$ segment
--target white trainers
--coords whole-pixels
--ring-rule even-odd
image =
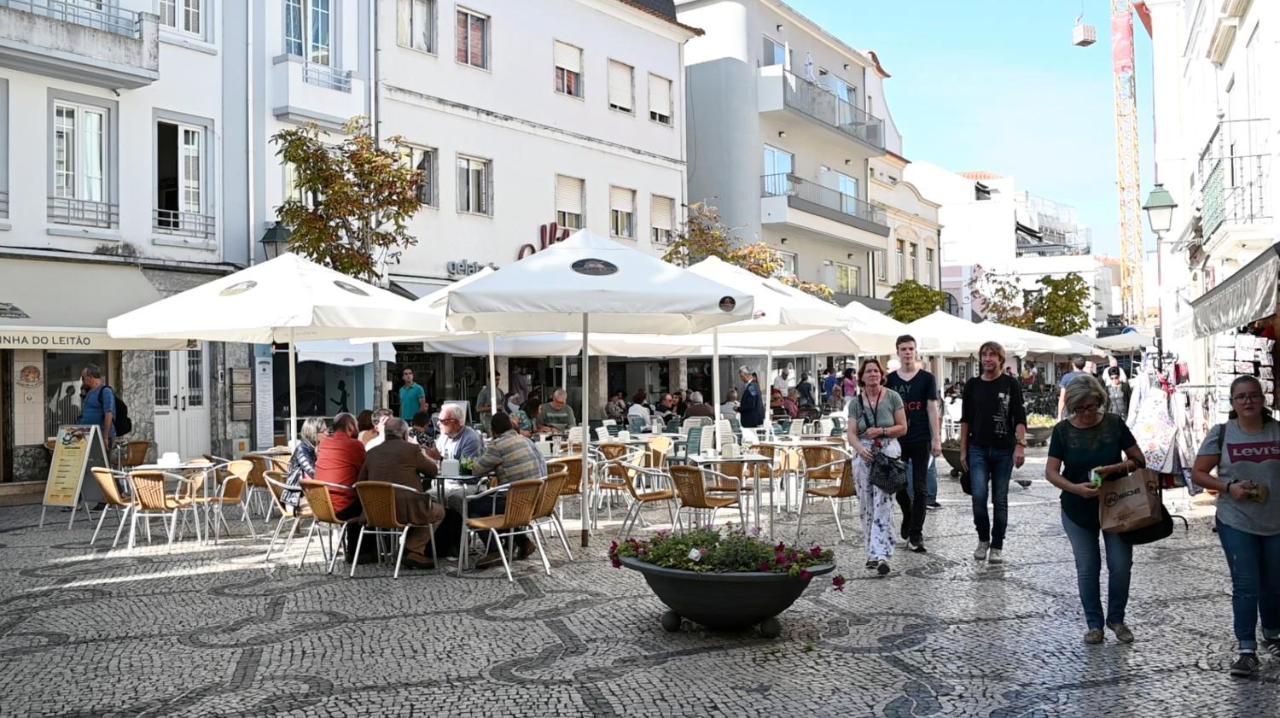
[[[1003,563],[1002,554],[1001,549],[994,548],[990,550],[988,557],[988,563],[994,564]]]
[[[987,559],[990,546],[989,542],[979,542],[978,546],[973,553],[973,558],[980,561]]]

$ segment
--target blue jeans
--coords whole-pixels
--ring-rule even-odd
[[[1229,565],[1232,578],[1232,599],[1234,632],[1241,651],[1256,651],[1256,629],[1260,613],[1264,638],[1280,641],[1280,535],[1264,536],[1243,531],[1217,521],[1217,530]]]
[[[928,504],[936,503],[938,490],[937,459],[928,462],[926,500]],[[914,478],[910,460],[907,463],[907,476],[908,480],[907,491],[913,493]]]
[[[1088,628],[1101,630],[1105,624],[1124,624],[1125,610],[1129,594],[1133,549],[1119,534],[1103,532],[1096,528],[1085,528],[1075,523],[1063,511],[1061,518],[1064,530],[1071,544],[1076,567],[1078,589]],[[1105,618],[1102,609],[1099,583],[1101,567],[1101,560],[1098,541],[1100,532],[1105,546],[1108,575],[1107,608]]]
[[[970,445],[968,458],[972,487],[972,503],[975,526],[980,542],[989,542],[992,549],[1002,549],[1008,523],[1008,491],[1013,468],[1013,449],[1005,448],[974,446]],[[991,524],[987,506],[989,496],[994,508],[994,528]]]

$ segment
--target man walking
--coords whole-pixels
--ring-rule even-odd
[[[975,527],[980,541],[974,555],[975,560],[988,560],[991,564],[1002,563],[1002,552],[1008,517],[1008,491],[1013,469],[1021,467],[1025,460],[1026,415],[1020,387],[1017,381],[1002,372],[1006,354],[1000,344],[988,341],[978,351],[983,374],[967,381],[964,389],[960,435],[962,469],[971,472],[972,500]],[[987,507],[988,495],[994,507],[994,528],[990,522]]]
[[[505,405],[505,395],[500,388],[501,372],[494,372],[494,385],[491,389],[487,381],[477,396],[476,405],[477,414],[481,422],[488,422],[493,416],[492,405],[494,398],[490,394],[496,391],[496,402],[499,407]]]
[[[739,379],[744,383],[744,387],[739,408],[739,413],[741,425],[746,428],[756,428],[763,425],[765,417],[765,409],[760,387],[756,376],[744,365],[739,368]]]
[[[1074,356],[1071,361],[1073,370],[1063,375],[1059,381],[1060,393],[1057,412],[1059,420],[1068,418],[1065,411],[1065,407],[1066,387],[1076,378],[1089,374],[1085,369],[1086,361],[1082,356]]]
[[[400,406],[398,415],[407,423],[412,422],[414,416],[419,412],[428,412],[425,391],[422,386],[415,382],[413,369],[405,368],[402,372],[402,378],[403,384],[399,391]]]
[[[109,447],[116,434],[114,424],[116,408],[115,392],[106,384],[100,366],[90,363],[82,369],[81,378],[82,387],[89,389],[81,403],[81,412],[77,423],[98,425],[104,445]]]
[[[931,373],[917,366],[916,342],[911,335],[902,335],[896,341],[896,349],[901,367],[887,376],[886,385],[902,397],[908,422],[908,432],[899,440],[903,460],[908,462],[910,480],[908,486],[897,493],[897,500],[904,513],[901,535],[909,541],[910,550],[917,553],[926,553],[922,535],[928,500],[928,484],[927,479],[930,456],[941,456],[941,435],[937,430],[939,423],[938,391],[935,378]]]

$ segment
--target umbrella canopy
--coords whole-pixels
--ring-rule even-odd
[[[1011,328],[991,323],[977,324],[941,311],[935,312],[912,322],[907,325],[907,332],[918,338],[925,338],[936,343],[938,353],[949,355],[976,355],[981,345],[987,341],[998,341],[1009,354],[1020,354],[1026,352],[1026,340],[1010,336],[1004,331]]]
[[[291,252],[108,320],[108,334],[118,338],[200,339],[210,341],[265,343],[351,338],[357,336],[411,336],[419,333],[431,315],[423,308],[400,296],[322,266]]]
[[[896,352],[896,337],[911,333],[907,324],[898,321],[857,301],[852,301],[841,310],[849,332],[869,354],[892,355]],[[942,347],[931,337],[915,335],[918,350],[924,353],[937,353]]]
[[[721,334],[733,334],[778,330],[822,329],[841,328],[847,324],[840,307],[824,301],[772,278],[763,277],[715,257],[709,257],[688,268],[689,272],[750,294],[754,304],[751,319],[718,327]]]
[[[1104,353],[1091,345],[1081,343],[1066,337],[1060,337],[988,321],[977,325],[981,331],[997,341],[1006,342],[1020,342],[1024,345],[1026,354],[1030,356],[1042,356],[1047,355],[1068,356],[1101,357]]]
[[[584,314],[609,318],[596,330],[614,333],[688,334],[705,332],[715,326],[751,318],[753,307],[750,295],[699,276],[647,254],[582,230],[569,238],[449,293],[447,322],[452,330],[502,332],[580,332]]]
[[[297,358],[299,362],[313,361],[342,366],[363,366],[373,362],[373,344],[354,344],[348,341],[336,340],[312,342],[298,342],[297,347]],[[384,359],[395,356],[395,347],[389,342],[382,342],[379,346],[379,353]]]
[[[1136,332],[1128,332],[1107,337],[1098,338],[1092,343],[1101,348],[1115,352],[1137,352],[1148,346],[1153,346],[1155,342],[1152,337]]]

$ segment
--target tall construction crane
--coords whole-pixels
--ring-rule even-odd
[[[1119,203],[1121,264],[1122,311],[1127,323],[1145,323],[1145,300],[1143,276],[1143,234],[1141,219],[1139,145],[1135,74],[1134,33],[1132,12],[1134,3],[1129,0],[1111,0],[1111,27],[1116,145],[1117,186]],[[1091,27],[1082,24],[1083,14],[1078,18],[1073,43],[1083,47],[1092,44],[1096,36]]]

